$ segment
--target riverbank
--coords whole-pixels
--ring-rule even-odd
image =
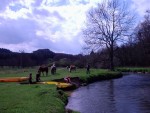
[[[56,90],[56,86],[55,85],[41,84],[36,84],[30,85],[32,84],[26,84],[22,85],[18,83],[0,83],[0,106],[0,111],[4,113],[25,113],[23,112],[29,113],[33,112],[44,113],[64,113],[66,112],[64,108],[67,103],[67,95],[59,90]],[[67,76],[74,77],[79,77],[83,83],[90,83],[98,80],[116,78],[118,77],[118,72],[111,72],[107,70],[92,69],[90,74],[87,75],[85,72],[85,69],[78,69],[78,70],[71,73],[69,72],[65,69],[60,68],[59,70],[58,68],[56,75],[42,76],[41,75],[41,80],[44,81],[51,81],[57,79],[61,79]],[[0,77],[21,77],[28,76],[32,72],[33,78],[34,81],[36,73],[36,69],[29,68],[27,69],[10,69],[12,70],[4,69],[0,70]]]
[[[150,73],[150,67],[120,67],[115,69],[117,70],[115,71],[123,72],[127,72],[140,73]]]
[[[89,75],[82,77],[84,76],[80,77],[70,77],[70,80],[73,85],[77,87],[72,87],[64,89],[65,90],[74,90],[74,89],[79,87],[85,85],[98,81],[106,80],[119,78],[122,77],[122,73],[118,72],[108,71],[104,73],[97,73],[96,75],[94,74],[87,74]],[[55,79],[52,81],[61,82],[67,82],[63,79],[65,78],[60,78],[62,79]]]
[[[97,81],[107,80],[120,78],[121,77],[123,76],[122,73],[118,72],[110,71],[105,72],[97,73],[96,75],[94,74],[90,74],[85,77],[72,77],[70,78],[73,83],[77,84],[77,87],[75,88],[81,87],[79,86],[87,85],[91,83],[93,83]],[[70,113],[77,112],[70,109],[66,109],[66,111],[70,111],[67,113]],[[58,79],[54,81],[58,81],[62,82],[65,80],[61,79]],[[78,111],[77,113],[79,113]]]

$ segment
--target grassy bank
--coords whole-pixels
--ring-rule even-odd
[[[118,71],[123,72],[140,72],[145,73],[147,73],[145,72],[150,73],[150,67],[120,67],[115,69]]]
[[[61,95],[57,92],[56,87],[55,85],[37,84],[29,85],[31,84],[22,85],[18,83],[0,83],[0,106],[0,111],[3,113],[65,113],[65,103],[67,102],[67,98],[65,94]],[[64,68],[59,68],[57,71],[56,75],[51,75],[50,72],[48,76],[41,76],[41,80],[44,81],[48,81],[62,78],[66,76],[76,77],[80,77],[84,82],[90,83],[97,80],[115,78],[119,76],[120,75],[116,72],[111,72],[107,70],[99,70],[93,69],[92,68],[90,76],[85,73],[85,69],[77,69],[77,71],[70,73]],[[0,77],[21,77],[28,76],[30,72],[33,76],[33,82],[35,79],[35,75],[37,72],[37,68],[28,68],[26,69],[0,69]]]
[[[1,89],[0,96],[0,109],[1,113],[62,113],[66,112],[64,110],[65,103],[63,102],[62,101],[60,97],[56,91],[54,86],[44,85],[23,85],[8,83],[10,84],[0,84],[0,91]]]

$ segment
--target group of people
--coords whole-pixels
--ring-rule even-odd
[[[41,81],[40,77],[41,75],[41,71],[44,76],[44,72],[46,72],[46,76],[48,76],[48,66],[40,66],[38,69],[38,71],[36,75],[36,82],[40,82]],[[55,74],[56,72],[56,67],[54,62],[53,65],[51,67],[51,74]],[[29,83],[32,84],[33,83],[32,78],[32,73],[30,73],[29,76]]]
[[[40,82],[41,81],[40,77],[40,73],[37,73],[36,76],[36,82]],[[30,73],[29,76],[29,84],[32,84],[33,82],[32,77],[32,73]]]
[[[64,81],[68,83],[71,83],[72,85],[71,77],[70,76],[66,76],[65,78],[64,76]],[[87,62],[86,69],[86,74],[90,74],[90,66]]]
[[[39,68],[38,73],[36,74],[36,82],[40,82],[42,80],[40,79],[41,72],[40,71],[41,71],[41,67]],[[56,69],[55,69],[56,67],[54,63],[51,67],[51,73],[54,74],[56,73]],[[90,65],[87,63],[87,65],[86,65],[86,74],[90,74]],[[64,78],[65,81],[69,83],[71,83],[71,80],[69,76]],[[32,84],[33,82],[32,82],[32,73],[29,74],[29,83]],[[46,71],[46,72],[48,72]],[[46,73],[47,74],[47,73]]]

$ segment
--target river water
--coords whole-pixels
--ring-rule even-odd
[[[129,73],[131,74],[126,75],[121,78],[117,79],[103,81],[90,84],[87,86],[81,87],[74,91],[69,98],[69,101],[66,107],[66,108],[81,112],[82,113],[150,113],[150,75],[148,74],[133,74]]]

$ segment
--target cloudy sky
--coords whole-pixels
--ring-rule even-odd
[[[0,48],[5,48],[15,52],[23,51],[27,52],[31,52],[36,50],[39,49],[49,49],[55,52],[60,52],[72,54],[77,54],[82,53],[83,41],[82,31],[81,30],[84,25],[86,17],[86,13],[88,9],[95,6],[96,4],[101,2],[103,0],[2,0],[0,4]],[[138,15],[138,16],[143,17],[144,13],[148,9],[150,5],[150,1],[148,0],[125,0],[130,4],[129,8],[136,11]]]

